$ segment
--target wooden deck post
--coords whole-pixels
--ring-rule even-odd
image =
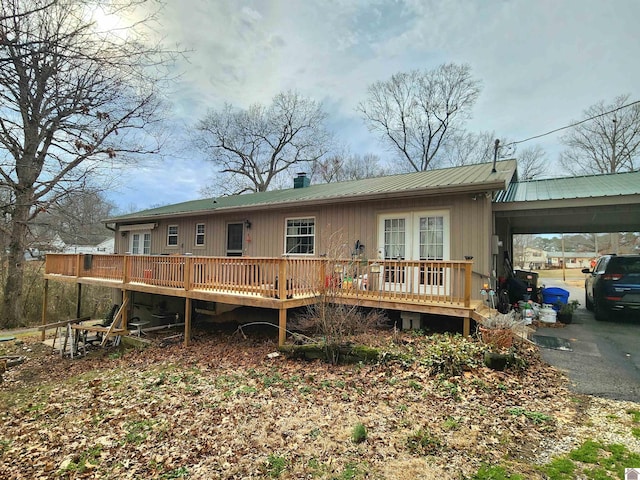
[[[287,316],[287,309],[282,307],[279,311],[279,332],[278,345],[281,346],[286,342],[286,338]]]
[[[122,314],[122,319],[121,326],[122,324],[122,329],[127,330],[128,330],[128,309],[129,311],[128,305],[130,297],[130,292],[126,290],[123,290],[123,306],[127,305],[125,306],[127,307],[123,309]]]
[[[464,294],[464,306],[468,308],[471,304],[471,299],[472,277],[472,262],[466,262],[465,265],[465,271]]]
[[[189,257],[185,257],[184,276],[184,289],[188,292],[191,288],[191,284],[193,276],[193,259]],[[186,320],[186,314],[185,317]]]
[[[191,313],[192,309],[191,306],[192,302],[191,298],[187,297],[185,299],[185,314],[184,318],[185,322],[184,339],[184,347],[188,347],[190,343],[191,331]]]
[[[470,336],[470,318],[468,317],[464,317],[463,320],[463,336],[466,337]]]
[[[128,255],[124,255],[123,262],[123,270],[122,274],[123,278],[122,279],[123,283],[128,283],[129,281],[129,266],[130,256]]]
[[[286,279],[287,271],[286,273],[287,259],[282,257],[279,262],[279,272],[278,276],[279,280],[278,287],[278,295],[280,300],[283,301],[287,298],[287,277]]]
[[[46,325],[47,321],[48,294],[48,279],[44,279],[44,292],[43,296],[42,315],[42,326]],[[44,341],[45,339],[46,330],[43,327],[41,334],[41,341]]]
[[[77,289],[77,295],[76,314],[76,318],[80,318],[81,314],[81,308],[82,288],[82,284],[78,282]]]

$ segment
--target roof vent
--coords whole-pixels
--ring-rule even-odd
[[[294,189],[303,188],[308,187],[310,184],[310,179],[307,177],[305,172],[299,172],[297,177],[295,178],[294,179]]]

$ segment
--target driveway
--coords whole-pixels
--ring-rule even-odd
[[[540,279],[548,287],[560,287],[570,292],[570,300],[577,299],[581,304],[574,314],[572,323],[562,328],[539,328],[535,335],[557,338],[567,340],[572,351],[541,347],[541,352],[544,360],[567,374],[572,384],[572,389],[576,392],[614,399],[640,402],[640,318],[620,318],[605,322],[596,321],[593,314],[584,308],[584,288],[577,282],[564,282],[560,280],[546,280]]]

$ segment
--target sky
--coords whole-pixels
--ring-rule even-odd
[[[494,131],[498,137],[518,141],[579,121],[585,109],[599,102],[611,103],[616,96],[629,93],[631,102],[640,99],[640,35],[637,23],[640,16],[639,0],[290,0],[167,0],[157,27],[168,45],[177,44],[188,53],[175,65],[180,75],[168,96],[172,149],[165,155],[137,168],[122,170],[120,185],[108,197],[123,212],[197,199],[216,171],[211,163],[192,146],[188,133],[209,109],[220,109],[226,102],[243,109],[257,102],[268,106],[275,94],[292,89],[321,103],[328,114],[327,126],[339,142],[357,154],[375,153],[383,160],[394,158],[373,133],[369,132],[355,106],[366,98],[367,87],[376,81],[389,79],[394,73],[435,68],[444,63],[470,64],[473,77],[481,80],[483,88],[467,127],[471,132]],[[539,144],[547,153],[551,174],[560,173],[557,158],[562,148],[559,133],[521,144],[521,148]]]

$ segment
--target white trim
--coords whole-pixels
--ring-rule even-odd
[[[284,226],[283,247],[284,255],[309,256],[315,256],[317,248],[316,233],[316,217],[313,215],[306,215],[308,216],[285,217]],[[310,253],[296,253],[287,251],[287,238],[289,238],[287,233],[288,227],[288,222],[291,220],[313,220],[313,251]],[[306,237],[310,237],[310,235],[305,235]]]
[[[177,224],[170,224],[172,225],[167,225],[167,229],[166,244],[167,247],[177,248],[179,245],[179,225]],[[174,244],[170,244],[169,239],[171,237],[175,237],[176,241],[176,243]],[[175,234],[170,234],[170,229],[175,226],[176,232]]]
[[[195,224],[195,228],[194,245],[196,247],[205,247],[206,245],[206,223],[202,222]],[[202,243],[198,243],[198,236],[201,235],[203,240],[203,242]],[[200,225],[204,228],[203,229],[202,233],[198,233],[198,228]]]

